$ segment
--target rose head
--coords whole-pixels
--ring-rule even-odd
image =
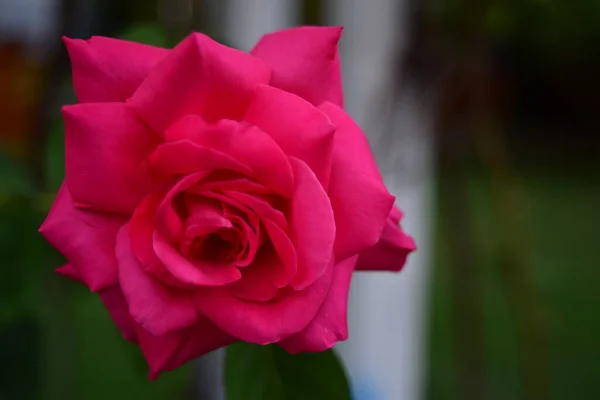
[[[400,270],[415,244],[399,227],[401,215],[384,185],[363,132],[344,111],[337,44],[342,28],[301,27],[265,35],[249,54],[222,45],[201,34],[192,34],[171,51],[114,39],[94,37],[87,41],[65,39],[72,63],[74,87],[79,103],[63,108],[66,131],[66,179],[40,231],[70,262],[57,271],[82,282],[99,295],[125,338],[139,344],[149,364],[152,377],[205,353],[238,340],[261,344],[277,343],[291,353],[322,351],[347,338],[346,310],[350,281],[353,270]]]

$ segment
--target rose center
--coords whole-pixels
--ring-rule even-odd
[[[182,251],[187,258],[195,260],[205,261],[211,263],[224,263],[232,261],[235,257],[237,246],[235,245],[236,241],[233,233],[229,230],[220,230],[200,237],[194,237],[188,240],[184,243]]]

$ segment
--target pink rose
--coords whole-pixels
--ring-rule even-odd
[[[74,85],[79,103],[62,109],[66,127],[66,179],[40,232],[69,260],[58,272],[83,282],[100,296],[124,337],[139,344],[155,377],[195,357],[238,340],[261,344],[277,343],[291,353],[322,351],[347,338],[347,300],[352,271],[359,269],[400,269],[415,243],[399,229],[400,215],[383,183],[364,134],[344,111],[337,45],[342,28],[301,27],[265,35],[249,54],[222,45],[201,34],[192,34],[171,51],[98,36],[84,40],[65,39],[72,63]]]

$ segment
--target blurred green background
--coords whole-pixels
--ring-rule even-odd
[[[410,50],[398,63],[398,91],[406,78],[419,82],[424,90],[433,88],[439,99],[435,104],[435,132],[437,140],[436,251],[431,293],[427,385],[428,399],[600,399],[600,289],[600,246],[596,245],[600,224],[600,124],[598,119],[600,82],[600,1],[592,0],[429,0],[412,2]],[[148,383],[145,362],[136,348],[119,337],[99,299],[83,287],[56,276],[51,270],[64,261],[36,232],[63,177],[63,133],[59,113],[60,106],[74,101],[68,62],[57,33],[78,37],[102,34],[168,47],[193,29],[220,36],[201,1],[128,1],[48,0],[45,4],[56,22],[56,34],[33,43],[25,30],[18,30],[18,13],[28,13],[5,0],[0,6],[0,26],[0,106],[0,373],[0,399],[185,399],[194,398],[193,368],[188,366]],[[307,23],[323,23],[322,1],[303,0],[302,17]],[[36,24],[33,19],[24,19],[21,25]],[[177,6],[193,4],[182,12]]]

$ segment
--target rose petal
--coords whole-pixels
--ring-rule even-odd
[[[333,277],[327,296],[317,314],[307,327],[301,332],[286,339],[278,344],[292,354],[303,352],[319,352],[324,351],[332,347],[339,341],[347,340],[348,334],[347,318],[348,298],[351,278],[358,256],[353,256],[339,263],[335,267]]]
[[[225,207],[225,213],[227,217],[233,225],[239,237],[240,243],[243,247],[240,253],[234,263],[238,267],[244,267],[250,265],[254,260],[259,247],[260,239],[260,224],[257,217],[253,216],[247,216],[243,218],[239,216],[229,212],[229,207]]]
[[[230,205],[247,214],[249,219],[256,215],[264,226],[268,239],[274,247],[279,257],[279,263],[269,263],[274,268],[264,269],[265,277],[279,289],[288,285],[296,274],[298,262],[296,252],[287,232],[287,223],[282,214],[278,211],[273,209],[269,209],[267,205],[262,205],[258,207],[259,213],[251,207],[260,204],[260,200],[250,201],[246,205],[244,202],[244,196],[238,196],[240,200],[237,199],[229,193],[224,194],[215,192],[200,192],[201,195],[213,198]]]
[[[77,98],[80,103],[93,102],[117,102],[124,101],[131,96],[153,67],[168,54],[168,50],[123,40],[94,36],[87,40],[63,38],[71,60],[74,87]]]
[[[202,260],[192,261],[188,260],[184,257],[171,245],[164,240],[156,231],[153,238],[153,245],[157,256],[163,263],[169,272],[178,280],[186,285],[201,286],[220,286],[237,281],[241,278],[241,273],[234,265],[228,264],[211,264]]]
[[[388,217],[388,222],[391,221],[394,225],[399,225],[401,220],[403,216],[403,214],[398,207],[394,206],[390,212],[390,214]]]
[[[171,197],[163,198],[156,210],[156,229],[170,241],[175,243],[182,240],[184,233],[184,224],[176,210]]]
[[[281,227],[270,220],[262,221],[270,241],[279,257],[280,264],[270,264],[277,267],[270,271],[269,278],[277,288],[282,288],[290,284],[297,274],[299,261],[299,257],[295,248],[287,233]]]
[[[150,188],[150,182],[141,161],[158,145],[159,137],[148,129],[133,115],[127,105],[122,103],[88,103],[63,107],[63,114],[65,122],[66,158],[66,179],[70,192],[78,205],[109,212],[131,213]]]
[[[84,283],[94,292],[114,285],[117,281],[117,262],[115,256],[115,250],[116,236],[119,228],[127,221],[116,216],[82,210],[75,207],[67,186],[63,183],[48,216],[39,230],[46,240],[62,253],[81,277]]]
[[[378,242],[395,199],[387,190],[383,182],[365,135],[352,119],[340,108],[330,103],[325,103],[320,107],[330,118],[338,128],[336,132],[331,178],[328,192],[334,212],[337,231],[335,250],[336,261],[340,261],[346,258],[357,254]]]
[[[129,100],[144,120],[159,133],[164,133],[168,127],[184,115],[193,114],[202,115],[209,123],[224,118],[239,120],[243,115],[249,103],[253,91],[258,84],[267,84],[270,78],[270,68],[262,61],[246,53],[220,44],[200,33],[192,33],[171,51],[168,57],[155,67]]]
[[[241,279],[228,287],[232,295],[243,300],[264,302],[272,299],[278,294],[278,288],[274,285],[270,276],[273,272],[273,270],[281,267],[281,261],[278,255],[270,248],[263,248],[256,257],[253,264],[243,270]]]
[[[240,193],[236,193],[230,192],[225,194],[214,192],[202,192],[203,195],[217,199],[227,204],[230,204],[250,216],[254,213],[258,216],[264,227],[268,238],[274,247],[281,260],[281,264],[276,268],[269,269],[269,278],[278,289],[287,286],[296,274],[298,261],[295,248],[289,237],[287,222],[281,212],[261,203],[261,201],[250,196],[245,197]]]
[[[113,321],[120,331],[125,339],[133,342],[137,342],[137,337],[135,327],[136,325],[130,315],[127,303],[119,286],[116,286],[100,291],[99,294],[104,305],[107,309]]]
[[[256,213],[265,228],[268,239],[273,245],[280,259],[280,263],[277,267],[269,269],[266,276],[278,289],[287,286],[292,280],[296,274],[298,267],[298,259],[294,245],[290,239],[288,232],[288,225],[282,213],[270,207],[267,203],[248,195],[249,196],[239,193],[229,192],[225,194],[214,192],[202,192],[203,195],[214,198],[231,205],[248,214]]]
[[[140,347],[149,365],[150,370],[149,374],[149,378],[153,380],[157,378],[163,372],[173,370],[190,361],[202,355],[219,348],[234,343],[236,339],[222,331],[207,319],[201,317],[199,321],[192,326],[160,336],[155,336],[138,326],[136,329]]]
[[[232,222],[224,216],[220,206],[218,204],[214,204],[208,199],[199,198],[194,200],[187,208],[189,215],[185,223],[186,234],[189,233],[195,236],[200,235],[206,235],[217,231],[220,229],[229,229],[233,228]]]
[[[295,95],[273,87],[261,85],[256,91],[249,108],[244,117],[245,121],[257,126],[271,136],[288,156],[293,156],[302,160],[310,167],[324,187],[328,185],[331,168],[335,126],[331,122],[326,114],[305,100]]]
[[[265,229],[268,238],[274,247],[279,256],[280,264],[272,263],[273,268],[265,269],[265,279],[269,279],[278,289],[287,286],[296,275],[298,260],[294,246],[287,232],[287,223],[279,211],[272,209],[268,212],[268,206],[257,207],[258,212],[257,214]],[[255,211],[251,207],[260,204],[260,200],[254,199],[256,202],[249,202],[250,206],[243,203],[244,196],[237,196],[241,199],[239,200],[230,195],[234,193],[223,194],[214,192],[202,192],[203,195],[217,199],[238,209],[247,214],[251,217]]]
[[[233,204],[242,204],[254,212],[263,220],[270,220],[279,226],[283,229],[288,229],[288,224],[283,213],[275,208],[265,200],[253,195],[236,191],[227,191],[225,195],[228,199],[223,201],[229,201]]]
[[[272,69],[271,85],[292,93],[296,94],[317,106],[323,102],[329,101],[343,108],[343,97],[339,54],[337,45],[342,33],[342,27],[323,27],[305,26],[278,31],[263,36],[251,52],[251,54],[265,61]]]
[[[83,284],[82,278],[79,272],[69,264],[67,264],[62,266],[55,269],[55,272],[63,276],[78,282],[82,282]]]
[[[327,194],[313,173],[305,163],[290,156],[290,162],[294,170],[295,186],[295,191],[291,204],[291,234],[298,256],[298,268],[297,273],[292,282],[292,287],[297,290],[302,290],[310,285],[324,273],[333,257],[333,251],[336,234],[336,225],[332,208]]]
[[[153,275],[160,281],[173,286],[185,286],[179,281],[175,279],[156,255],[153,244],[153,238],[154,232],[158,227],[157,209],[163,200],[161,193],[156,192],[147,196],[136,209],[129,223],[129,238],[132,252],[140,263],[146,272]]]
[[[166,143],[159,146],[146,160],[148,167],[154,172],[166,175],[183,175],[198,172],[202,172],[206,175],[211,172],[218,169],[223,169],[236,171],[245,174],[251,175],[252,171],[247,167],[228,155],[210,148],[200,146],[188,140]]]
[[[408,254],[417,249],[413,239],[405,233],[399,225],[401,214],[398,209],[394,207],[383,230],[382,235],[378,243],[362,252],[360,255],[356,269],[359,270],[383,270],[399,272],[405,264]]]
[[[177,182],[163,197],[158,193],[147,196],[136,210],[130,222],[130,241],[133,252],[146,271],[152,274],[163,282],[173,286],[217,286],[236,281],[241,277],[239,270],[232,265],[213,265],[200,261],[191,262],[181,255],[158,230],[156,215],[159,204],[163,205],[172,201],[177,194],[181,193],[205,177],[206,173],[195,173],[186,176]],[[202,213],[206,214],[206,210],[197,210],[197,214],[191,217],[192,222],[206,224],[206,220],[201,221]]]
[[[330,266],[320,279],[303,291],[288,291],[267,302],[251,302],[237,298],[228,288],[213,288],[206,290],[198,291],[196,295],[196,304],[200,311],[224,331],[241,340],[262,345],[277,342],[304,329],[315,316],[327,294],[330,285],[333,272],[333,265]]]
[[[129,311],[132,318],[151,334],[158,336],[190,326],[197,321],[197,313],[190,298],[186,297],[186,293],[180,293],[165,286],[146,273],[131,251],[128,229],[128,224],[119,230],[117,237],[116,255],[119,265],[119,280],[126,300],[129,306]]]
[[[274,191],[287,195],[291,193],[293,185],[292,174],[286,155],[275,141],[268,135],[256,127],[228,120],[222,120],[215,124],[207,124],[200,116],[186,116],[180,120],[168,130],[166,135],[168,140],[182,140],[189,139],[199,146],[223,153],[229,156],[250,169],[253,176]]]
[[[214,177],[210,176],[206,181],[202,182],[200,190],[209,191],[207,190],[233,191],[256,194],[271,194],[273,191],[264,185],[247,177],[241,176],[238,177],[221,179],[217,176]]]

